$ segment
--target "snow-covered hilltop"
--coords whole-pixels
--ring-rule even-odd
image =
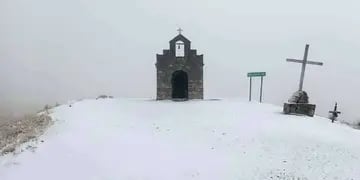
[[[343,125],[330,123],[328,119],[318,117],[290,116],[281,114],[281,108],[272,105],[243,102],[239,100],[199,101],[176,102],[168,101],[156,101],[137,99],[100,99],[98,100],[86,100],[69,105],[63,105],[54,109],[52,115],[55,123],[40,139],[45,141],[39,144],[35,151],[25,151],[16,156],[9,155],[0,158],[0,180],[9,180],[34,179],[39,180],[79,180],[83,179],[96,180],[171,180],[201,179],[205,180],[292,179],[360,179],[360,131]]]

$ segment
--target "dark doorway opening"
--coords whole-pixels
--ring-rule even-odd
[[[175,71],[172,75],[172,98],[175,99],[188,99],[188,76],[186,72],[179,70],[180,71]]]

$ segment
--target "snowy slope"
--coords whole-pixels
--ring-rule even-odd
[[[292,179],[360,179],[360,131],[338,124],[329,123],[329,120],[319,117],[312,118],[300,116],[289,116],[281,114],[281,108],[271,105],[243,102],[239,100],[204,101],[190,101],[186,102],[158,101],[135,99],[105,99],[101,100],[86,100],[75,103],[71,107],[64,105],[55,109],[52,115],[56,122],[42,138],[46,141],[38,145],[36,151],[26,151],[16,156],[0,157],[0,180],[20,180],[24,179],[39,180],[174,180],[199,179],[205,180]]]

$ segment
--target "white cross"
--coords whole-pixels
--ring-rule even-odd
[[[305,73],[306,64],[318,65],[322,66],[324,64],[321,62],[309,61],[307,60],[308,56],[309,45],[307,44],[306,44],[304,57],[303,60],[291,59],[286,59],[286,61],[291,62],[302,63],[302,68],[300,80],[299,87],[299,91],[302,91],[303,87],[303,84]]]
[[[178,34],[181,34],[183,30],[184,29],[179,28],[177,31],[180,33]]]

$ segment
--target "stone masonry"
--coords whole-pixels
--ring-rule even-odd
[[[304,91],[298,91],[293,94],[293,95],[288,101],[288,103],[284,103],[284,105],[283,112],[286,114],[299,114],[306,115],[312,117],[315,115],[316,104],[309,104],[309,99],[308,94]]]

